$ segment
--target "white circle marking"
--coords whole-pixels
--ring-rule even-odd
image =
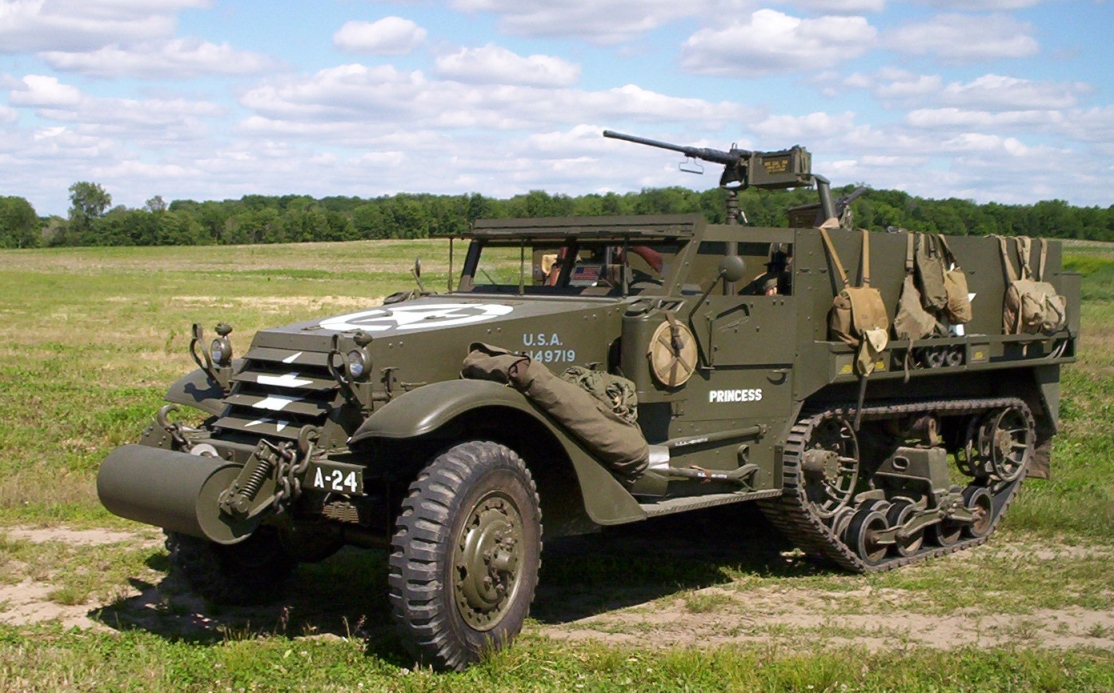
[[[500,304],[447,303],[443,304],[424,304],[374,309],[326,319],[320,323],[320,328],[339,332],[361,330],[368,332],[382,332],[394,329],[403,330],[431,329],[482,322],[510,313],[514,307]]]

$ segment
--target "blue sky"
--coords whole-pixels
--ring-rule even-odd
[[[29,198],[40,214],[65,214],[69,184],[86,179],[105,185],[116,203],[138,208],[148,199],[226,199],[254,193],[375,196],[400,192],[469,193],[505,197],[535,189],[572,195],[678,184],[700,189],[716,185],[714,171],[698,177],[679,172],[674,153],[602,139],[605,128],[697,146],[778,149],[801,143],[813,153],[813,169],[834,181],[903,189],[914,195],[1025,204],[1055,198],[1082,205],[1114,205],[1114,6],[1099,0],[501,0],[263,2],[206,0],[0,0],[0,194]]]

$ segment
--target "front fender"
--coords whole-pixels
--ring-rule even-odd
[[[224,406],[222,401],[223,392],[220,386],[202,369],[196,369],[172,384],[165,396],[166,401],[198,409],[215,416],[219,416],[223,412]]]
[[[543,426],[562,449],[575,471],[584,506],[591,520],[600,525],[613,525],[644,519],[646,515],[634,498],[584,447],[578,440],[531,404],[523,394],[514,389],[491,381],[461,379],[440,382],[424,386],[397,397],[374,412],[348,441],[351,446],[377,439],[399,440],[432,434],[469,412],[482,409],[512,409],[526,414]]]
[[[166,401],[195,408],[215,416],[220,416],[223,412],[225,406],[223,402],[224,393],[219,384],[215,381],[202,369],[198,368],[181,378],[171,385],[165,396]],[[243,358],[232,361],[232,373],[238,373],[243,367],[246,362]]]
[[[489,381],[460,379],[429,384],[396,397],[378,409],[366,420],[349,440],[350,446],[372,438],[401,439],[419,437],[433,432],[464,413],[480,407],[491,406],[508,407],[528,413],[541,420],[541,416],[522,394],[511,388]]]

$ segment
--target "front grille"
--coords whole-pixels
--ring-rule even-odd
[[[300,429],[307,424],[319,427],[325,423],[339,388],[326,366],[327,354],[315,352],[301,352],[269,348],[253,348],[246,356],[247,362],[244,368],[232,378],[233,387],[230,394],[223,400],[226,405],[224,414],[212,425],[226,431],[235,431],[251,437],[282,438],[296,440]]]

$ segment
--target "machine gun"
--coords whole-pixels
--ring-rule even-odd
[[[605,130],[602,136],[684,153],[686,157],[724,165],[719,184],[728,191],[729,219],[733,213],[735,194],[738,190],[753,187],[775,190],[807,186],[815,183],[819,192],[821,208],[826,218],[835,216],[835,206],[831,198],[829,181],[825,178],[811,173],[811,155],[804,147],[796,146],[786,150],[767,152],[744,150],[733,147],[727,151],[708,148],[689,147]]]

